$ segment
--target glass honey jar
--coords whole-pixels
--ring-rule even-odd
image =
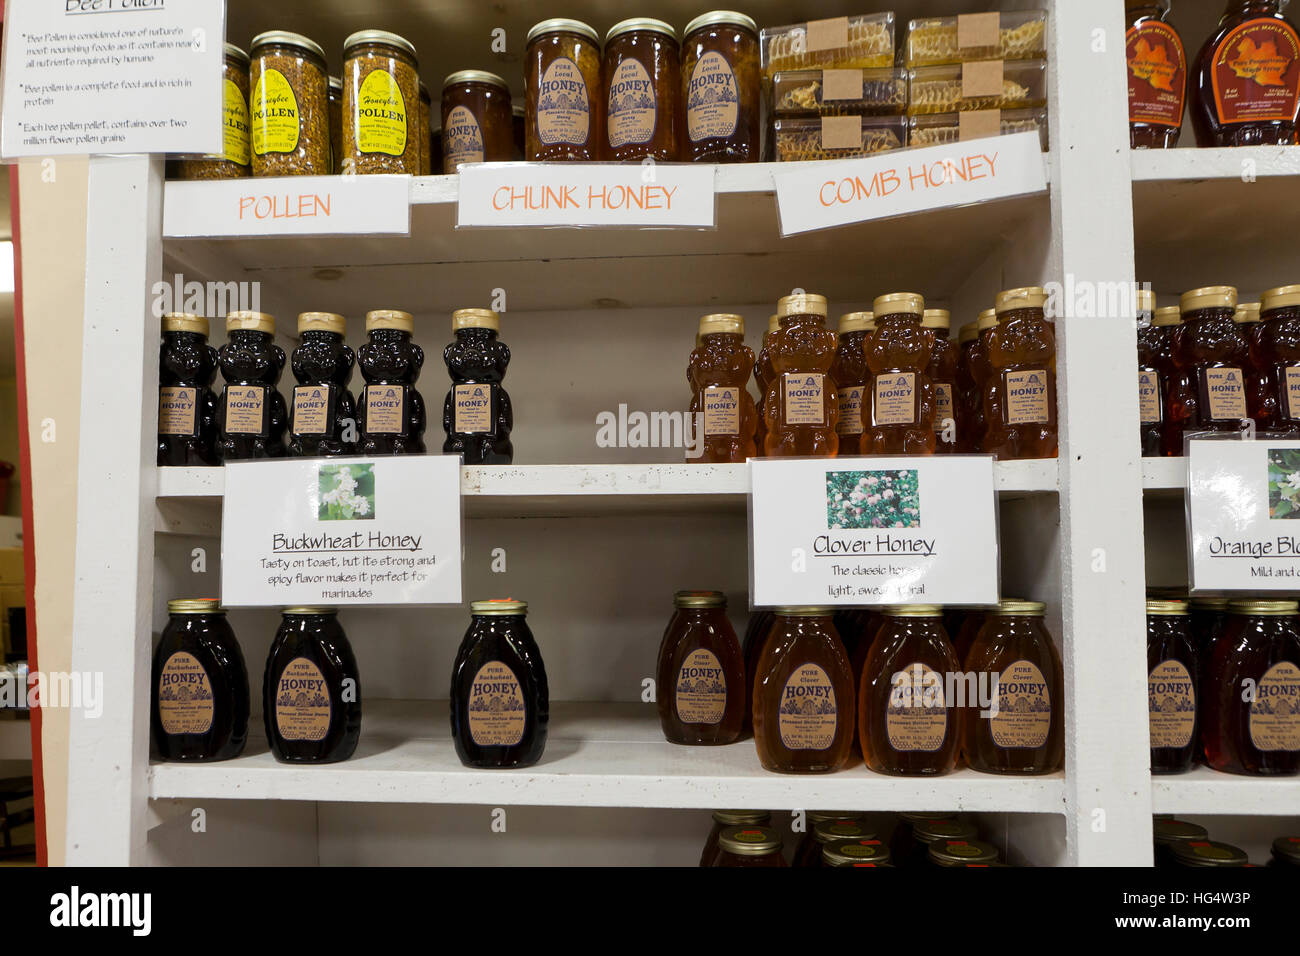
[[[660,162],[674,162],[680,159],[683,128],[680,51],[675,29],[662,20],[640,17],[620,21],[607,32],[603,58],[604,95],[606,140],[605,159],[617,162],[637,162],[649,159]]]
[[[478,70],[461,70],[446,76],[442,87],[440,110],[443,139],[442,162],[436,172],[454,174],[462,163],[505,162],[514,159],[513,122],[510,92],[506,81],[495,73]]]
[[[685,133],[681,159],[692,162],[725,163],[756,162],[760,160],[760,61],[758,27],[749,16],[731,11],[711,11],[691,20],[684,31],[681,76]]]
[[[1184,454],[1184,433],[1197,431],[1236,432],[1248,414],[1246,384],[1249,358],[1247,341],[1240,328],[1233,320],[1237,304],[1237,290],[1229,286],[1215,286],[1196,289],[1183,294],[1180,303],[1183,321],[1174,335],[1171,355],[1176,371],[1171,380],[1162,435],[1162,448],[1165,456],[1180,457]]]
[[[689,745],[715,745],[732,743],[739,738],[744,728],[745,688],[745,666],[740,644],[726,614],[726,597],[718,591],[678,591],[674,597],[675,611],[661,641],[657,669],[657,704],[662,730],[668,742]]]
[[[804,823],[806,828],[796,843],[790,866],[798,868],[817,866],[823,844],[817,838],[817,827],[824,823],[840,822],[848,824],[859,824],[864,818],[866,814],[850,812],[820,811],[808,811],[805,815]]]
[[[1300,437],[1300,285],[1289,285],[1268,290],[1262,295],[1260,305],[1260,324],[1254,327],[1259,330],[1252,345],[1257,365],[1266,377],[1268,394],[1274,402],[1261,426],[1276,437],[1294,440]]]
[[[764,414],[766,422],[765,451],[768,457],[835,457],[838,451],[838,394],[830,374],[838,346],[838,335],[825,327],[827,302],[824,296],[797,292],[778,301],[780,326],[771,339],[766,373],[769,383],[764,400]]]
[[[1173,819],[1155,819],[1153,825],[1154,862],[1157,868],[1167,868],[1173,866],[1173,847],[1182,842],[1208,840],[1208,832],[1203,826],[1185,821]]]
[[[688,457],[687,462],[714,463],[742,463],[758,454],[753,438],[759,413],[746,387],[753,370],[755,360],[753,351],[744,344],[744,321],[742,316],[734,314],[711,314],[700,318],[696,346],[689,359],[688,378],[693,391],[690,407],[691,420],[702,424],[702,447],[697,457]]]
[[[989,360],[988,347],[991,334],[998,324],[996,309],[989,309],[980,313],[976,323],[976,337],[969,354],[970,378],[974,388],[970,395],[969,434],[963,438],[966,453],[981,453],[988,428],[988,407],[998,408],[1001,400],[1001,391],[995,381]]]
[[[605,140],[599,38],[595,30],[578,20],[554,18],[538,23],[527,33],[525,71],[526,101],[526,160],[531,161],[564,161],[593,162],[601,159]]]
[[[712,812],[713,825],[702,852],[699,864],[701,868],[714,866],[720,852],[719,843],[721,834],[725,829],[733,827],[769,827],[771,822],[771,814],[767,811],[743,810],[721,810]]]
[[[974,825],[966,820],[948,816],[943,818],[918,820],[912,824],[912,840],[906,857],[894,856],[896,865],[906,866],[910,868],[924,868],[930,864],[930,847],[938,843],[946,843],[950,841],[975,841],[978,836],[978,831]]]
[[[1138,330],[1138,383],[1140,422],[1139,439],[1143,457],[1159,457],[1162,453],[1161,443],[1164,425],[1166,401],[1175,369],[1171,355],[1175,331],[1181,323],[1181,309],[1177,306],[1154,309],[1155,294],[1142,289],[1139,293]]]
[[[922,327],[933,332],[934,342],[926,372],[932,388],[935,411],[933,428],[936,436],[935,452],[939,454],[956,453],[958,446],[958,428],[956,380],[959,357],[959,344],[950,338],[951,316],[949,310],[930,308],[923,313]]]
[[[758,398],[756,402],[756,410],[758,418],[755,430],[755,444],[757,456],[762,458],[765,454],[765,441],[767,430],[764,406],[764,400],[770,380],[770,344],[772,336],[780,327],[779,316],[774,315],[770,317],[767,330],[763,336],[759,352],[754,364],[753,376],[757,389]]]
[[[727,828],[719,835],[719,851],[712,867],[746,868],[787,867],[782,852],[782,841],[778,832],[770,827],[749,825]]]
[[[859,455],[866,422],[871,420],[870,390],[871,373],[866,363],[865,345],[876,329],[872,312],[853,312],[840,317],[838,331],[838,345],[834,362],[830,373],[838,394],[839,412],[836,428],[839,439],[838,457],[850,457]]]
[[[1054,329],[1045,312],[1047,297],[1043,288],[1029,287],[1004,291],[998,295],[996,305],[997,325],[988,332],[987,351],[992,386],[985,393],[986,430],[981,449],[1001,460],[1056,458],[1057,453],[1056,347]]]
[[[927,850],[927,861],[930,865],[947,868],[974,865],[992,865],[999,862],[999,856],[996,847],[978,840],[966,840],[942,839],[930,843]]]
[[[871,424],[863,437],[862,450],[864,454],[885,455],[933,454],[936,442],[934,427],[935,406],[933,392],[927,373],[935,338],[935,331],[923,327],[924,297],[914,293],[897,293],[878,297],[873,306],[876,329],[865,346],[866,362],[871,371]]]
[[[1175,600],[1147,600],[1146,605],[1149,726],[1151,771],[1156,774],[1183,773],[1191,768],[1199,741],[1198,712],[1198,685],[1200,670],[1196,648],[1189,627],[1187,602]]]
[[[861,868],[884,867],[892,867],[890,851],[888,846],[878,840],[861,839],[837,841],[825,844],[822,848],[820,866],[830,868],[840,868],[857,867]]]
[[[362,711],[361,692],[357,662],[351,646],[334,609],[308,607],[286,608],[267,659],[263,682],[263,711],[265,732],[273,756],[281,762],[318,764],[342,761],[352,756],[360,739]]]
[[[930,821],[953,820],[953,814],[941,812],[905,812],[900,814],[889,842],[892,858],[897,863],[911,858],[917,851],[918,841],[915,830],[917,825]]]
[[[1215,841],[1200,840],[1179,842],[1173,845],[1170,852],[1172,862],[1175,867],[1205,868],[1240,867],[1248,865],[1249,861],[1245,852],[1238,847]]]

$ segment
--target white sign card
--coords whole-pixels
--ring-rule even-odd
[[[705,164],[549,164],[495,163],[462,166],[459,171],[458,227],[581,226],[689,227],[708,228],[715,227],[715,167]]]
[[[221,0],[6,0],[4,38],[3,118],[0,124],[0,151],[6,158],[97,153],[161,153],[220,154],[223,147],[223,80],[225,5]]]
[[[432,604],[460,604],[462,597],[462,523],[459,456],[429,455],[368,459],[301,459],[228,463],[223,507],[221,575],[223,604],[234,607],[307,605],[312,606]]]
[[[940,457],[754,460],[749,463],[751,482],[751,601],[754,606],[864,606],[898,604],[997,604],[999,556],[992,457],[944,456]]]
[[[1044,159],[1038,134],[1029,132],[932,147],[891,151],[858,159],[778,165],[773,171],[782,236],[790,235],[939,208],[1039,193],[1047,189]]]
[[[1300,441],[1191,439],[1187,444],[1190,555],[1189,568],[1191,588],[1200,591],[1300,592]]]
[[[410,235],[410,175],[343,175],[167,183],[164,202],[163,233],[168,238],[294,235]]]

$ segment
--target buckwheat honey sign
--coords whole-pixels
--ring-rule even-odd
[[[751,590],[753,606],[866,606],[896,604],[996,604],[998,597],[998,546],[992,458],[963,456],[938,458],[883,458],[751,461]]]
[[[222,529],[222,602],[228,606],[349,605],[452,604],[461,602],[462,527],[459,456],[433,455],[374,459],[326,459],[242,462],[227,464]]]

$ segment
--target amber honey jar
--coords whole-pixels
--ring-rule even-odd
[[[974,380],[971,362],[972,354],[978,340],[978,326],[976,321],[961,326],[958,333],[958,354],[956,383],[957,453],[969,453],[978,448],[978,444],[972,445],[971,437],[974,429],[974,419],[978,410],[982,411],[982,401],[977,402],[980,396]]]
[[[601,159],[605,139],[599,37],[593,28],[577,20],[555,18],[540,22],[531,28],[526,39],[525,85],[526,89],[526,159],[530,161],[567,161],[592,162]]]
[[[742,643],[742,655],[745,666],[745,687],[746,701],[744,725],[745,734],[752,730],[752,711],[754,679],[756,675],[758,662],[775,619],[775,613],[769,610],[761,610],[751,613]]]
[[[1000,390],[994,380],[989,362],[988,345],[991,333],[998,325],[996,309],[988,309],[979,314],[976,324],[976,337],[969,354],[969,377],[975,388],[969,397],[969,434],[963,438],[963,450],[969,453],[981,453],[988,429],[988,409],[990,405],[996,407],[1001,400]]]
[[[1172,863],[1177,867],[1206,868],[1233,867],[1242,867],[1248,865],[1249,861],[1245,852],[1238,847],[1215,841],[1197,840],[1180,842],[1173,845],[1170,852]]]
[[[1240,327],[1247,344],[1247,360],[1244,365],[1247,412],[1247,417],[1257,422],[1260,427],[1265,427],[1268,422],[1277,420],[1279,402],[1271,387],[1262,348],[1265,326],[1261,318],[1261,302],[1239,302],[1234,313],[1234,323]]]
[[[674,597],[674,613],[661,641],[657,665],[658,709],[664,737],[672,743],[692,745],[712,745],[732,743],[739,738],[744,728],[745,688],[745,666],[740,643],[727,617],[725,595],[716,591],[678,591]]]
[[[640,17],[617,22],[606,34],[603,58],[604,97],[606,141],[604,159],[618,162],[637,162],[648,158],[663,162],[679,161],[683,128],[680,50],[675,29],[662,20]]]
[[[839,840],[824,844],[821,849],[820,866],[831,868],[864,867],[892,867],[890,848],[877,839],[855,839],[853,840]]]
[[[992,845],[976,840],[967,840],[941,839],[930,843],[927,850],[927,862],[932,865],[942,867],[957,867],[973,865],[991,865],[999,862],[998,852]]]
[[[446,174],[455,173],[462,163],[503,162],[514,159],[513,122],[511,99],[507,82],[495,73],[478,70],[463,70],[450,74],[444,81],[441,94],[441,128],[443,132],[442,162],[437,171]]]
[[[1187,65],[1185,49],[1179,34],[1169,22],[1170,0],[1127,0],[1125,5],[1129,26],[1126,36],[1130,141],[1132,148],[1172,148],[1177,145],[1182,124],[1187,88]]]
[[[931,308],[922,313],[922,328],[929,330],[935,335],[926,374],[931,384],[935,411],[933,427],[936,437],[935,453],[943,454],[956,453],[958,446],[957,386],[957,369],[959,358],[958,343],[950,339],[951,314],[948,310]]]
[[[879,843],[875,830],[860,819],[850,818],[836,818],[818,821],[814,824],[813,837],[809,854],[802,862],[798,860],[792,861],[793,866],[821,867],[826,865],[825,852],[828,847],[847,842],[874,842],[883,852],[887,852],[883,845]]]
[[[1266,291],[1261,298],[1259,332],[1253,344],[1257,365],[1267,379],[1267,393],[1274,402],[1261,426],[1281,438],[1300,439],[1300,285],[1289,285]]]
[[[863,436],[862,451],[866,454],[889,455],[932,454],[935,447],[933,390],[926,372],[935,340],[934,330],[923,328],[924,298],[916,293],[896,293],[876,298],[873,308],[876,327],[865,347],[866,362],[871,371],[871,423]]]
[[[1046,294],[1042,288],[1030,287],[1004,291],[998,295],[996,305],[997,325],[988,331],[987,352],[992,387],[985,390],[986,431],[981,448],[1001,460],[1056,458],[1057,453],[1056,349],[1054,327],[1045,314]]]
[[[1138,379],[1140,418],[1140,439],[1142,454],[1148,458],[1162,455],[1162,439],[1166,405],[1172,377],[1175,373],[1172,352],[1175,331],[1182,321],[1180,306],[1151,309],[1149,320],[1140,307],[1138,317]],[[1154,305],[1154,294],[1148,293],[1152,297],[1150,302],[1140,301],[1140,305]]]
[[[1148,600],[1146,604],[1149,725],[1151,771],[1156,774],[1181,773],[1191,769],[1199,741],[1198,713],[1200,668],[1195,644],[1190,631],[1187,602],[1175,600]]]
[[[968,821],[950,816],[934,819],[921,819],[913,823],[911,831],[911,841],[907,848],[907,855],[902,857],[895,853],[894,857],[896,864],[913,868],[922,868],[930,864],[929,848],[937,843],[945,843],[951,841],[975,841],[979,835],[976,827]]]
[[[852,812],[820,811],[809,811],[804,815],[806,828],[796,843],[791,860],[791,867],[809,867],[816,866],[823,844],[817,840],[816,831],[818,824],[836,821],[858,823],[864,818],[865,814]]]
[[[1165,868],[1173,865],[1172,847],[1183,842],[1208,840],[1208,831],[1201,825],[1170,818],[1153,820],[1154,863],[1157,868]]]
[[[741,868],[780,867],[787,866],[782,854],[782,841],[779,833],[770,827],[747,825],[727,828],[719,836],[719,852],[711,866]]]
[[[757,25],[749,16],[732,11],[711,11],[688,22],[683,38],[681,79],[685,134],[681,159],[694,162],[727,163],[756,162],[760,160],[760,57]]]
[[[1198,596],[1189,598],[1190,629],[1202,667],[1208,663],[1210,650],[1226,616],[1228,599],[1224,597]]]
[[[742,316],[734,314],[710,314],[702,317],[699,322],[696,347],[691,354],[688,366],[688,379],[692,388],[690,408],[691,420],[702,425],[702,446],[695,457],[687,456],[687,462],[714,463],[743,463],[749,458],[758,456],[754,437],[759,415],[747,387],[755,362],[754,352],[744,344],[744,321]]]
[[[1248,415],[1246,384],[1249,358],[1246,338],[1234,319],[1237,303],[1237,290],[1229,286],[1213,286],[1185,292],[1179,300],[1183,321],[1175,333],[1171,353],[1175,369],[1167,398],[1161,448],[1166,456],[1178,457],[1184,455],[1184,433],[1199,431],[1236,432]]]
[[[772,336],[765,375],[770,380],[764,400],[764,416],[766,421],[765,452],[768,457],[834,457],[838,450],[838,395],[830,374],[838,346],[838,336],[824,325],[828,311],[825,296],[797,292],[778,301],[779,328]]]
[[[905,812],[900,814],[889,842],[892,857],[896,864],[908,859],[916,851],[917,843],[915,828],[918,824],[930,821],[951,820],[953,814],[941,812]]]
[[[712,812],[713,825],[701,854],[699,867],[710,867],[714,865],[720,851],[719,844],[721,833],[729,827],[768,827],[771,822],[771,814],[767,811],[735,810],[722,810]]]
[[[768,377],[770,370],[770,344],[773,334],[779,329],[780,321],[778,316],[774,315],[770,317],[767,330],[763,336],[759,352],[754,365],[753,376],[757,389],[758,398],[756,404],[758,419],[755,431],[755,445],[757,454],[760,458],[765,455],[766,424],[764,406],[764,399],[770,381]]]
[[[871,373],[866,363],[865,346],[875,329],[874,315],[870,312],[853,312],[840,317],[838,329],[838,346],[830,374],[838,393],[839,413],[836,428],[839,439],[838,457],[857,456],[861,451],[862,438],[871,414],[870,386]]]

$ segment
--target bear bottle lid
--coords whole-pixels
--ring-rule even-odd
[[[915,293],[892,293],[875,298],[873,305],[873,311],[876,317],[899,314],[913,314],[919,317],[923,315],[925,310],[925,301],[922,295]]]
[[[873,313],[868,311],[861,311],[844,314],[839,318],[838,334],[843,335],[859,331],[874,331],[876,327]]]
[[[267,313],[241,310],[228,313],[226,320],[226,331],[247,330],[258,331],[271,334],[275,333],[275,321],[273,316]]]
[[[796,315],[817,315],[824,318],[828,313],[828,303],[825,296],[809,293],[797,293],[778,299],[778,317],[784,318]]]
[[[1184,293],[1180,298],[1180,307],[1183,314],[1195,311],[1209,309],[1231,309],[1235,310],[1238,298],[1238,292],[1236,288],[1231,286],[1212,286],[1195,289]]]
[[[205,337],[209,336],[209,322],[207,318],[192,313],[173,312],[162,315],[162,331],[167,332],[185,332],[198,333]]]
[[[978,317],[977,326],[977,332],[983,332],[995,327],[999,324],[996,307],[982,311]]]
[[[951,325],[951,314],[949,310],[943,309],[926,309],[923,314],[922,323],[922,328],[950,330]]]
[[[1000,315],[1007,312],[1030,309],[1044,309],[1048,296],[1042,287],[1022,287],[1001,291],[996,298],[995,308],[996,314]]]
[[[1300,285],[1289,285],[1268,290],[1261,296],[1261,310],[1266,312],[1284,308],[1291,308],[1300,306]]]
[[[411,333],[414,327],[413,316],[409,313],[398,310],[381,309],[369,311],[366,315],[366,328],[367,332],[378,329],[394,329]]]
[[[476,308],[455,310],[452,315],[452,326],[453,332],[461,329],[472,328],[484,328],[499,332],[500,325],[498,314],[492,310]]]
[[[1176,326],[1182,324],[1182,310],[1180,306],[1169,306],[1155,310],[1153,320],[1153,326]]]
[[[346,335],[346,320],[344,316],[339,314],[326,312],[305,312],[298,315],[297,326],[299,333],[310,331],[325,331],[342,335]]]
[[[730,334],[744,334],[744,322],[743,317],[737,314],[711,314],[701,317],[699,322],[698,335],[723,333]]]
[[[1234,322],[1238,324],[1251,324],[1261,322],[1261,302],[1253,302],[1251,303],[1240,303],[1237,307],[1234,317]]]
[[[1135,297],[1136,311],[1140,313],[1145,312],[1151,313],[1155,311],[1157,300],[1155,292],[1149,289],[1138,289]]]

